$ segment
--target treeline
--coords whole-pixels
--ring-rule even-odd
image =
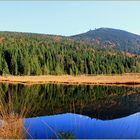
[[[19,33],[1,32],[0,35],[0,75],[10,74],[15,75],[35,75],[58,74],[69,74],[73,75],[82,74],[102,74],[121,73],[136,72],[140,72],[140,58],[137,56],[129,55],[122,52],[116,52],[112,50],[98,49],[98,46],[91,46],[83,43],[77,42],[71,39],[63,37],[57,36],[40,35],[36,34],[23,33]]]

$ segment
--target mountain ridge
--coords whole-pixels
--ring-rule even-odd
[[[80,34],[74,35],[69,37],[76,40],[82,41],[86,43],[95,45],[95,44],[99,45],[103,48],[112,48],[116,50],[130,52],[128,53],[140,54],[140,35],[135,34],[130,32],[118,29],[108,28],[97,28],[99,29],[91,30],[90,31]]]
[[[20,37],[24,36],[31,37],[39,37],[44,39],[45,38],[54,38],[57,40],[65,40],[78,41],[86,45],[89,45],[95,47],[95,46],[100,49],[104,48],[107,49],[112,49],[120,51],[128,52],[129,53],[136,54],[140,55],[140,35],[135,34],[130,32],[119,29],[116,29],[103,27],[102,28],[98,28],[93,30],[90,30],[84,33],[74,35],[70,36],[66,36],[50,34],[31,33],[29,32],[20,32],[4,31],[0,31],[0,37],[11,34],[12,36],[16,35]],[[1,38],[0,40],[1,42]]]

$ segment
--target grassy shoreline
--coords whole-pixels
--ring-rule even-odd
[[[133,85],[140,86],[140,74],[132,74],[127,73],[129,74],[125,74],[119,75],[121,74],[109,75],[80,75],[76,76],[66,75],[50,75],[32,76],[14,76],[10,75],[4,76],[0,76],[0,82],[3,83],[11,83],[30,84],[45,84],[49,83],[58,84],[71,84],[71,85],[75,84],[96,85]]]

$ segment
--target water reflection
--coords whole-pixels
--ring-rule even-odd
[[[0,97],[4,99],[8,105],[11,100],[13,104],[13,110],[14,112],[19,113],[23,111],[23,109],[27,108],[29,109],[26,113],[26,117],[44,116],[49,115],[60,114],[69,112],[73,113],[80,114],[95,118],[102,119],[110,119],[119,118],[133,114],[140,111],[140,96],[139,91],[140,93],[140,88],[124,87],[114,87],[104,86],[80,85],[55,85],[51,84],[43,85],[35,85],[27,86],[23,85],[1,84],[0,85]]]
[[[138,113],[125,117],[117,119],[102,121],[104,120],[98,120],[94,118],[93,119],[89,117],[81,115],[69,113],[65,114],[55,115],[49,116],[32,118],[28,118],[24,120],[24,125],[27,130],[28,128],[28,132],[29,132],[26,136],[26,138],[40,138],[38,139],[45,138],[49,138],[47,139],[55,138],[59,138],[59,133],[62,132],[66,133],[70,132],[75,138],[81,139],[85,138],[86,139],[96,138],[97,139],[102,138],[106,138],[106,139],[110,138],[114,139],[115,138],[119,138],[123,139],[130,138],[128,139],[140,138],[140,113]]]

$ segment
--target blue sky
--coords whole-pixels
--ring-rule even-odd
[[[80,33],[85,32],[91,29],[102,27],[107,27],[121,29],[129,31],[135,33],[140,34],[140,1],[133,1],[135,2],[129,1],[102,1],[64,1],[34,1],[26,2],[22,1],[18,2],[19,1],[6,2],[0,1],[0,31],[15,31],[26,32],[43,33],[48,34],[67,35],[71,35]]]

